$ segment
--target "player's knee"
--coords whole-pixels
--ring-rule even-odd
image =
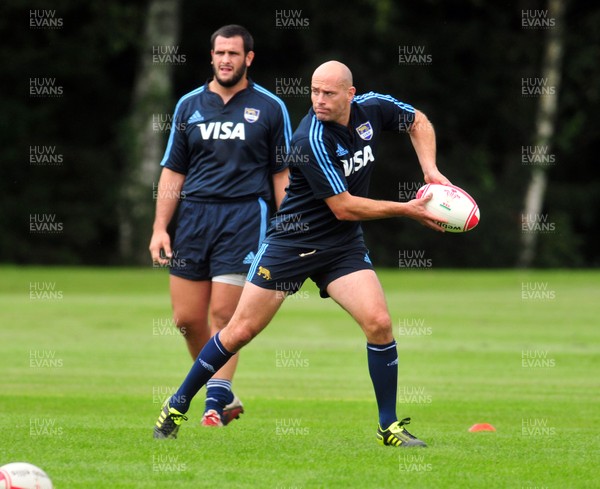
[[[220,330],[224,328],[229,322],[232,316],[232,310],[228,307],[215,307],[211,312],[211,326]]]
[[[248,329],[242,328],[240,328],[236,333],[236,337],[238,345],[238,349],[246,345],[251,342],[255,335]]]
[[[385,337],[387,338],[391,333],[392,326],[391,323],[391,319],[387,311],[376,311],[371,315],[366,323],[363,328],[368,337],[378,338]]]
[[[224,333],[226,336],[226,341],[231,349],[230,351],[237,351],[252,341],[252,339],[256,336],[253,332],[252,329],[242,325],[229,324],[228,327],[223,330],[220,337],[223,338]]]
[[[374,328],[379,331],[382,330],[389,330],[391,327],[391,319],[389,313],[386,311],[381,311],[373,314],[372,323]]]
[[[207,321],[203,319],[197,315],[194,315],[186,311],[174,310],[173,317],[173,321],[175,325],[180,331],[184,335],[192,331],[208,330],[208,326]]]

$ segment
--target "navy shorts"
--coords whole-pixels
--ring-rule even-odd
[[[175,234],[172,246],[173,256],[170,262],[170,274],[190,280],[208,280],[215,276],[236,273],[246,274],[265,235],[269,216],[268,206],[263,199],[257,198],[252,200],[221,202],[201,202],[182,199],[179,206]]]
[[[248,273],[247,280],[263,288],[285,292],[291,294],[297,292],[307,278],[311,278],[319,288],[321,297],[325,298],[329,297],[326,290],[328,285],[336,279],[354,272],[361,270],[374,268],[368,255],[368,251],[363,243],[359,243],[321,250],[284,246],[273,243],[263,243],[260,248]]]

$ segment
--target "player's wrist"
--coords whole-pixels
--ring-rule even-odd
[[[155,223],[153,226],[153,232],[154,234],[167,233],[167,225],[168,224],[160,222],[162,223]]]
[[[430,183],[426,180],[434,179],[440,173],[435,163],[435,162],[431,163],[430,163],[422,165],[422,167],[424,178],[426,183]]]
[[[410,201],[408,202],[398,202],[395,211],[396,217],[411,217],[411,206]]]

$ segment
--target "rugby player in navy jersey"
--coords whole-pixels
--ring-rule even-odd
[[[437,170],[435,136],[433,128],[424,114],[390,96],[372,93],[356,96],[350,70],[341,63],[332,60],[318,67],[312,76],[311,89],[312,107],[292,137],[290,184],[279,211],[271,220],[270,227],[251,267],[238,305],[229,324],[209,340],[179,389],[163,408],[154,429],[155,438],[172,438],[176,436],[194,395],[228,359],[250,341],[268,325],[288,293],[295,293],[309,277],[319,286],[321,297],[331,297],[360,325],[366,337],[367,362],[379,413],[379,425],[376,432],[377,440],[383,445],[404,447],[425,446],[423,442],[406,430],[410,418],[398,420],[396,412],[398,358],[390,317],[382,288],[369,258],[360,224],[361,220],[397,217],[411,218],[437,231],[442,231],[437,218],[425,209],[426,199],[417,199],[402,203],[369,199],[367,194],[370,177],[377,159],[380,134],[386,130],[408,132],[426,182],[446,184],[451,182]],[[302,223],[302,227],[281,224]]]
[[[247,78],[247,70],[254,58],[253,40],[246,28],[230,24],[217,30],[211,37],[211,54],[214,76],[201,87],[183,96],[176,105],[172,128],[163,160],[157,193],[156,214],[150,246],[150,252],[154,263],[170,267],[170,287],[174,321],[184,336],[191,356],[195,360],[207,340],[227,324],[237,305],[247,273],[267,229],[270,207],[279,207],[289,180],[289,173],[284,157],[291,141],[291,127],[286,107],[280,99]],[[243,412],[243,405],[230,389],[238,358],[236,354],[216,373],[207,386],[207,397],[202,426],[224,426]],[[166,228],[175,216],[177,221],[173,243]]]

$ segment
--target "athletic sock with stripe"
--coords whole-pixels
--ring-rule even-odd
[[[396,346],[396,341],[382,345],[378,345],[367,343],[367,352],[369,372],[373,385],[377,402],[379,414],[379,423],[383,430],[388,428],[393,422],[397,421],[396,408],[397,385],[398,373],[398,358]]]
[[[173,407],[183,414],[187,412],[192,399],[197,393],[209,380],[233,355],[222,346],[219,337],[219,332],[210,339],[201,351],[185,379],[179,388],[171,398],[169,402],[170,407]]]
[[[212,378],[206,383],[207,390],[206,397],[205,412],[211,409],[216,410],[221,415],[225,406],[233,401],[234,396],[231,390],[231,381],[224,379],[216,379]]]

